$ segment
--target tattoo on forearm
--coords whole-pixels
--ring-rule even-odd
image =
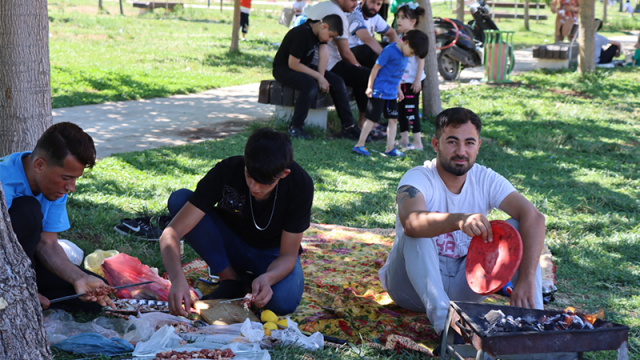
[[[402,205],[405,199],[412,199],[416,197],[420,192],[418,189],[412,186],[408,185],[403,185],[405,186],[402,186],[398,189],[396,201],[399,206],[403,206]]]

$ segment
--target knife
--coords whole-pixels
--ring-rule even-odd
[[[77,298],[84,296],[87,293],[80,293],[82,294],[77,294],[58,298],[51,300],[50,299],[50,304]],[[133,284],[123,285],[115,287],[112,288],[114,289],[119,289],[136,286],[148,284],[153,282],[155,281],[144,281],[146,282],[142,282]]]

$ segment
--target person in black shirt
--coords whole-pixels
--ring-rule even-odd
[[[212,272],[220,277],[221,283],[214,292],[203,298],[207,299],[243,297],[249,290],[253,296],[253,303],[256,307],[269,309],[280,315],[294,312],[302,297],[304,282],[299,256],[302,233],[310,226],[310,215],[314,189],[312,180],[305,170],[293,160],[293,149],[288,135],[264,127],[253,132],[247,142],[243,156],[235,156],[222,160],[200,180],[194,192],[183,188],[171,194],[167,205],[173,218],[160,237],[160,247],[163,261],[172,283],[169,295],[169,307],[172,314],[187,316],[192,303],[187,282],[181,267],[179,251],[179,242],[182,237],[208,264]]]
[[[304,122],[307,117],[311,104],[316,98],[318,89],[323,92],[331,91],[331,84],[338,86],[341,80],[332,74],[324,71],[329,55],[325,44],[335,37],[342,35],[343,27],[341,18],[336,15],[328,15],[320,21],[308,20],[301,25],[290,30],[285,36],[274,58],[273,65],[273,77],[284,85],[294,88],[299,92],[295,102],[294,112],[289,129],[289,134],[293,137],[299,137],[309,140],[310,136],[304,129]],[[316,51],[318,51],[319,59],[320,68],[311,65]]]

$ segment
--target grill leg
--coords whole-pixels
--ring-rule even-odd
[[[443,360],[449,360],[450,358],[448,351],[448,336],[450,329],[451,320],[452,314],[453,309],[450,305],[445,322],[445,327],[441,335],[441,354],[440,359]]]
[[[620,347],[617,351],[618,356],[617,359],[620,360],[627,360],[629,359],[628,352],[628,343],[626,340]]]

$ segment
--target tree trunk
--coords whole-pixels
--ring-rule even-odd
[[[102,0],[99,0],[98,4],[99,6],[99,10],[102,11],[103,9]]]
[[[465,9],[464,0],[456,0],[456,17],[458,21],[464,22],[464,17]]]
[[[119,0],[120,14],[120,15],[124,15],[123,8],[123,0]]]
[[[234,6],[232,34],[231,44],[230,48],[230,52],[239,52],[239,48],[240,14],[240,0],[234,0]]]
[[[25,1],[21,0],[0,0],[0,157],[17,151],[32,150],[41,134],[52,124],[49,51],[48,44],[48,13],[46,0]]]
[[[603,15],[602,20],[603,24],[606,23],[607,19],[608,4],[608,0],[604,0],[603,3]]]
[[[529,22],[529,5],[530,1],[529,0],[525,0],[524,5],[524,26],[527,31],[531,30],[530,29]]]
[[[437,61],[434,26],[432,11],[430,0],[419,0],[419,5],[425,9],[425,15],[420,21],[420,29],[429,37],[429,47],[428,54],[425,60],[425,68],[426,78],[424,82],[423,93],[423,115],[427,115],[434,116],[438,114],[442,111],[442,107],[439,86],[439,82],[437,66]]]
[[[595,0],[581,0],[580,5],[580,11],[579,42],[580,48],[578,62],[579,60],[579,72],[583,74],[594,72],[596,68],[595,59]]]
[[[0,249],[0,303],[0,359],[50,359],[51,355],[44,326],[42,312],[38,299],[35,278],[35,273],[31,267],[31,262],[18,242],[12,229],[2,186],[0,183],[0,241],[2,245]]]

